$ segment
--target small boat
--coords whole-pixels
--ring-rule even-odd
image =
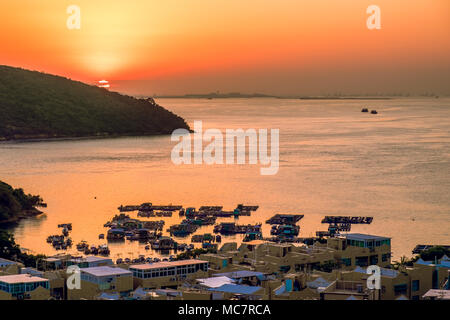
[[[78,251],[83,251],[90,246],[88,244],[87,242],[82,240],[81,242],[76,245]]]
[[[95,246],[91,246],[90,251],[92,254],[97,255],[98,253],[98,248]]]
[[[108,256],[110,254],[110,250],[108,246],[105,244],[98,246],[98,254],[105,256]]]
[[[155,250],[168,250],[177,249],[178,244],[172,238],[168,237],[161,237],[160,239],[152,242],[151,245],[152,249]]]
[[[255,240],[261,240],[263,239],[262,234],[261,232],[247,232],[244,237],[243,242],[247,242]]]

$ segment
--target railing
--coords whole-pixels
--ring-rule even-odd
[[[341,291],[348,291],[362,293],[365,291],[362,283],[358,282],[346,281],[337,281],[336,284],[335,289]]]

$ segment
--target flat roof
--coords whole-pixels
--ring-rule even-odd
[[[97,277],[108,276],[133,274],[129,271],[121,268],[116,268],[108,266],[102,266],[98,267],[82,268],[81,271],[83,273],[87,273]]]
[[[253,294],[261,289],[262,289],[262,287],[252,286],[243,285],[231,284],[225,284],[221,286],[217,288],[215,288],[207,289],[211,291],[224,292],[236,294],[245,294],[249,295]]]
[[[229,272],[223,273],[219,273],[212,276],[215,277],[227,277],[233,279],[245,278],[249,277],[262,276],[263,274],[262,272],[250,271],[244,270],[240,270],[238,271]]]
[[[229,284],[234,283],[234,281],[228,277],[224,276],[219,276],[217,277],[207,278],[199,279],[196,280],[204,286],[211,288],[215,288],[220,287],[225,284]]]
[[[348,234],[342,235],[348,239],[355,240],[381,240],[390,239],[389,237],[385,237],[373,235],[357,233],[352,233]]]
[[[446,300],[450,300],[450,290],[443,290],[435,289],[431,289],[427,291],[422,297],[427,297],[441,299]]]
[[[5,265],[9,265],[18,264],[18,263],[13,261],[1,258],[0,259],[0,265],[7,266]]]
[[[28,274],[16,274],[18,275],[14,275],[0,276],[0,282],[8,283],[8,284],[29,283],[48,281],[48,279],[36,276],[32,276]]]
[[[164,268],[180,266],[196,264],[199,264],[208,263],[208,261],[206,261],[195,259],[190,259],[188,260],[183,260],[175,261],[163,262],[151,263],[132,265],[129,267],[131,268],[139,270],[147,270],[160,268]]]
[[[43,259],[44,261],[51,262],[58,262],[63,261],[59,258],[49,257],[51,258],[47,258]]]
[[[399,273],[400,272],[392,269],[382,268],[380,268],[381,277],[382,276],[384,276],[394,278],[398,276]],[[367,274],[367,268],[363,268],[358,266],[354,269],[354,272],[363,273],[363,274]]]
[[[87,256],[83,258],[74,258],[69,261],[76,262],[91,262],[108,261],[112,261],[111,259],[106,257],[92,256]]]

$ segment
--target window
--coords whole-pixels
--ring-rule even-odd
[[[407,284],[398,284],[400,285],[395,285],[394,288],[395,295],[407,294]]]
[[[344,266],[351,266],[352,264],[352,259],[350,258],[342,258],[341,261]]]
[[[378,255],[372,255],[374,256],[370,256],[370,264],[372,265],[376,265],[378,262]]]
[[[390,253],[386,253],[388,254],[382,254],[382,261],[384,262],[388,261],[390,257]]]
[[[103,283],[99,284],[99,289],[102,290],[109,290],[111,285],[109,284],[111,283],[106,282],[108,283]]]
[[[356,262],[354,263],[358,266],[362,267],[364,266],[368,266],[368,257],[366,256],[362,256],[364,257],[356,257]]]
[[[418,291],[420,288],[420,281],[418,280],[413,280],[412,283],[412,291]]]

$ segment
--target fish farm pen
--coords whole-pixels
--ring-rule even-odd
[[[119,213],[112,216],[110,220],[104,223],[105,232],[98,235],[99,241],[104,243],[90,245],[86,241],[82,240],[75,245],[70,236],[73,224],[67,223],[58,225],[62,233],[48,236],[47,241],[56,251],[67,251],[74,247],[80,254],[110,255],[110,246],[118,247],[135,242],[148,253],[149,249],[154,255],[168,255],[191,250],[198,248],[212,250],[216,250],[219,243],[226,242],[231,237],[232,241],[247,242],[256,240],[281,243],[286,242],[310,243],[327,236],[333,236],[345,231],[349,231],[352,224],[371,224],[373,217],[329,216],[324,217],[321,222],[329,224],[328,231],[317,231],[316,237],[300,237],[300,227],[298,223],[304,218],[304,214],[276,214],[269,219],[265,220],[266,225],[270,225],[269,234],[263,235],[263,225],[256,216],[253,223],[247,224],[238,223],[239,217],[247,217],[256,213],[260,206],[254,206],[239,204],[232,210],[224,210],[223,206],[184,207],[180,205],[156,205],[149,202],[138,205],[120,205],[118,209]],[[223,219],[234,219],[234,222],[226,221],[219,221]],[[139,259],[146,261],[145,255],[140,255]]]

